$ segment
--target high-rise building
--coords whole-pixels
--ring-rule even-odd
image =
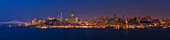
[[[60,20],[62,23],[62,11],[60,14]]]
[[[60,16],[58,14],[57,19],[58,20],[60,20]]]
[[[34,17],[34,20],[32,20],[32,25],[37,25],[38,24],[37,21],[37,17]]]
[[[62,13],[61,11],[60,15],[57,16],[57,21],[58,19],[61,23],[62,21]]]
[[[53,20],[56,18],[52,17],[52,21]]]
[[[75,17],[75,14],[73,13],[71,13],[71,17]]]
[[[42,20],[42,23],[46,23],[46,19],[44,17]]]
[[[78,23],[78,21],[79,21],[77,16],[76,18],[74,13],[70,13],[72,14],[70,16],[72,17],[65,18],[65,22],[66,21],[70,23]]]
[[[75,22],[73,23],[78,23],[78,17],[75,17]]]
[[[37,17],[34,17],[34,20],[37,20]]]
[[[33,25],[35,25],[35,21],[33,19],[31,23]]]
[[[126,26],[128,26],[128,21],[129,20],[125,19]]]
[[[65,17],[64,20],[65,22],[69,21],[69,18]]]
[[[38,20],[38,24],[42,24],[44,22],[42,20]]]
[[[137,18],[138,23],[140,24],[141,23],[139,18]]]

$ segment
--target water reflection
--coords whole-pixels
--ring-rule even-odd
[[[169,28],[163,29],[165,28],[140,28],[130,29],[132,28],[125,29],[121,28],[117,29],[111,28],[48,28],[42,27],[46,29],[43,29],[35,27],[31,28],[32,27],[4,27],[2,28],[1,26],[0,31],[0,39],[12,40],[13,38],[13,40],[22,39],[26,39],[31,38],[30,40],[32,39],[41,40],[67,40],[71,39],[76,40],[91,40],[89,39],[98,40],[144,40],[152,38],[151,39],[155,38],[153,39],[157,40],[161,40],[162,39],[167,40],[170,32],[168,31],[170,31]],[[9,39],[6,39],[7,38]]]

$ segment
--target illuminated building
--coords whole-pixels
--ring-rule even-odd
[[[34,20],[32,20],[32,25],[37,25],[38,24],[37,21],[37,17],[34,17]]]
[[[141,19],[137,18],[138,23],[140,24],[140,20]]]
[[[97,20],[97,17],[95,17],[94,20]]]
[[[91,18],[89,22],[92,23],[95,21]]]
[[[48,20],[53,20],[53,18],[48,16],[47,19]]]
[[[31,23],[32,25],[36,25],[35,21],[33,19]]]
[[[78,23],[78,24],[82,24],[84,22],[80,19]]]
[[[70,23],[78,23],[78,18],[77,16],[76,18],[74,13],[71,13],[71,17],[67,18],[65,18],[65,22],[66,21]]]
[[[62,13],[60,13],[60,17],[58,14],[57,19],[58,20],[61,22],[62,22]]]
[[[126,26],[130,26],[128,24],[128,20],[126,18],[125,20]]]
[[[60,20],[62,23],[62,11],[60,14]]]
[[[73,13],[71,13],[71,17],[75,17],[75,14]]]
[[[46,21],[44,17],[42,20],[42,23],[46,23]]]
[[[66,16],[64,19],[64,22],[68,22],[69,20]]]
[[[53,20],[56,18],[52,17],[52,21]]]
[[[38,24],[42,24],[44,22],[42,20],[38,20]]]
[[[118,21],[117,16],[116,14],[113,14],[114,24],[112,25],[116,25],[117,23],[117,19]]]
[[[115,14],[113,14],[113,17],[107,16],[105,19],[103,16],[99,17],[94,17],[94,20],[92,17],[89,21],[86,19],[85,18],[82,22],[82,19],[77,19],[79,18],[74,16],[76,15],[73,13],[70,14],[70,17],[65,17],[64,20],[62,20],[63,16],[62,18],[62,13],[59,13],[61,14],[57,16],[57,19],[53,18],[55,17],[49,17],[49,16],[45,19],[44,17],[42,20],[38,20],[38,23],[37,21],[37,17],[34,17],[34,20],[32,20],[32,25],[37,25],[37,23],[39,27],[39,25],[52,26],[64,26],[62,25],[66,26],[64,25],[68,26],[72,25],[70,26],[108,26],[112,27],[115,26],[124,27],[128,27],[135,26],[133,27],[138,26],[144,27],[157,26],[165,26],[169,27],[170,25],[170,20],[169,22],[170,19],[153,19],[149,16],[143,17],[142,18],[139,16],[134,17],[130,17],[124,18],[125,17],[124,14],[120,17]]]
[[[69,20],[70,23],[78,23],[78,17],[70,17]]]
[[[57,20],[61,19],[60,18],[59,14],[57,17]]]

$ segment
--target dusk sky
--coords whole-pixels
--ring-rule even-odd
[[[29,22],[34,18],[32,17],[45,18],[48,16],[55,17],[62,12],[63,13],[63,17],[69,17],[71,12],[74,12],[76,16],[80,18],[81,19],[87,18],[88,20],[88,17],[94,18],[96,15],[97,17],[104,16],[112,16],[113,13],[115,13],[119,16],[122,16],[120,15],[125,14],[125,16],[131,17],[140,16],[144,16],[149,15],[153,17],[164,18],[170,18],[170,0],[0,0],[0,22],[16,20],[24,21]]]

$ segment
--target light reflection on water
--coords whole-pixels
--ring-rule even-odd
[[[76,40],[168,40],[170,36],[169,32],[170,30],[168,29],[155,29],[157,28],[153,29],[109,29],[105,28],[107,29],[99,28],[49,28],[45,29],[33,28],[25,28],[9,27],[0,27],[0,40],[19,40],[17,39],[22,40],[71,40],[69,39]]]

